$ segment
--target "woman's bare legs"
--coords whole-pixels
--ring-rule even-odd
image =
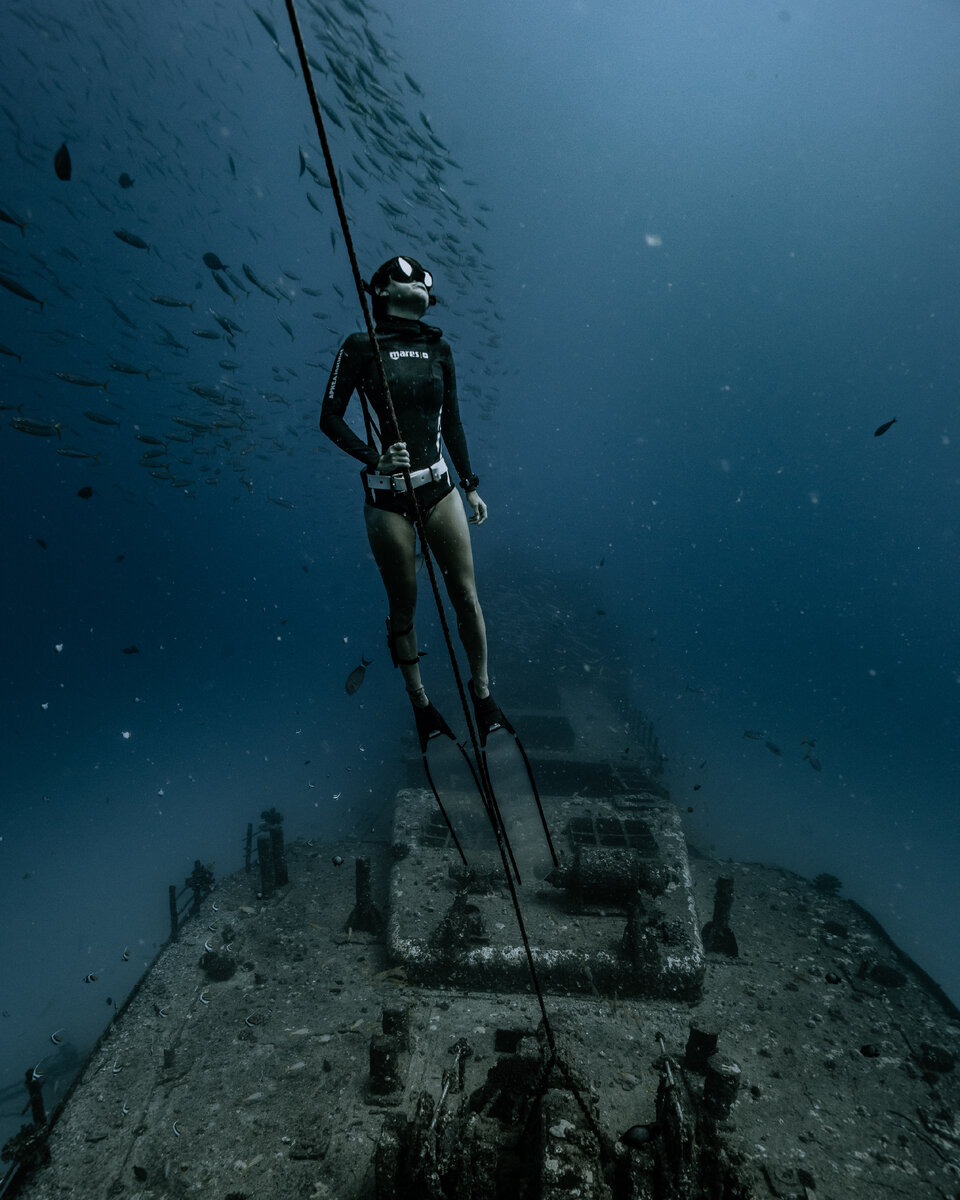
[[[395,649],[411,700],[420,707],[428,703],[417,661],[418,645],[414,624],[417,594],[415,528],[406,517],[365,504],[364,509],[368,538],[387,593]],[[427,541],[443,576],[450,600],[456,614],[458,631],[470,665],[476,695],[482,699],[489,694],[485,624],[477,596],[469,527],[462,502],[456,492],[451,492],[435,506],[426,523]]]
[[[458,631],[470,665],[475,693],[479,699],[489,695],[486,634],[484,621],[477,593],[469,527],[462,501],[456,492],[451,492],[435,506],[426,522],[425,530],[428,543],[443,576],[449,597],[456,614]]]
[[[400,514],[365,505],[364,510],[368,539],[387,593],[392,644],[412,702],[419,707],[427,706],[428,700],[420,677],[417,636],[414,626],[417,593],[416,562],[416,534],[414,526]]]

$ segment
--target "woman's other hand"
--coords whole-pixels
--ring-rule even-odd
[[[473,510],[473,516],[468,518],[469,523],[479,525],[483,524],[487,518],[488,512],[487,506],[482,500],[478,492],[474,490],[466,493],[466,499]]]
[[[376,470],[376,474],[393,474],[410,467],[410,456],[405,443],[399,442],[391,445],[381,454]]]

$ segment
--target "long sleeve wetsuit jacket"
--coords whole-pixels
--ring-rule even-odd
[[[394,429],[387,409],[370,339],[365,333],[350,334],[338,352],[324,396],[319,428],[345,451],[364,464],[367,471],[374,471],[382,450],[400,439],[408,446],[411,473],[434,464],[441,456],[441,439],[461,479],[472,475],[466,439],[461,421],[452,351],[439,330],[418,321],[390,317],[377,325],[377,337],[399,429]],[[343,418],[354,391],[361,392],[366,402],[367,440],[358,437]]]

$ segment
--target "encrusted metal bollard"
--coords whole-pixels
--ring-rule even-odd
[[[408,1008],[385,1008],[382,1012],[382,1030],[384,1034],[396,1038],[403,1050],[409,1050],[409,1028],[410,1016]]]
[[[737,957],[739,953],[736,938],[729,925],[729,919],[733,901],[733,878],[720,876],[717,880],[716,885],[713,918],[703,927],[702,934],[704,948],[709,952],[725,954],[730,957]]]
[[[708,1060],[704,1089],[704,1107],[708,1114],[717,1121],[727,1117],[736,1098],[740,1084],[741,1070],[738,1064],[720,1054],[715,1054]]]
[[[400,1060],[402,1048],[397,1038],[386,1034],[373,1034],[370,1043],[370,1091],[381,1096],[395,1092],[402,1087],[402,1079],[400,1071]]]
[[[709,1058],[717,1052],[719,1033],[702,1029],[691,1023],[687,1040],[683,1065],[688,1069],[701,1075],[707,1072]]]
[[[269,829],[275,876],[277,886],[285,886],[288,882],[288,875],[285,854],[284,838],[282,828],[279,824],[272,824]]]
[[[356,860],[356,903],[346,923],[346,927],[350,929],[373,934],[382,933],[385,921],[373,902],[370,878],[370,858],[359,856]]]
[[[276,887],[276,876],[271,837],[269,833],[260,833],[257,838],[257,850],[260,873],[261,891],[264,896],[272,894]]]
[[[32,1118],[35,1125],[42,1128],[46,1123],[46,1117],[45,1108],[42,1096],[42,1077],[38,1075],[34,1067],[26,1071],[25,1080],[29,1098]]]

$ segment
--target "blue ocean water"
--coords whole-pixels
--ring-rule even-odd
[[[492,518],[473,537],[493,656],[537,643],[536,671],[609,671],[656,724],[691,840],[720,856],[773,861],[809,876],[828,871],[958,1001],[956,848],[958,844],[957,392],[958,161],[954,146],[956,9],[940,3],[693,4],[433,2],[384,7],[332,0],[298,5],[363,270],[404,248],[433,268],[441,303],[430,314],[455,346],[467,436]],[[226,873],[240,866],[245,825],[276,805],[292,833],[335,839],[370,825],[395,789],[410,714],[383,644],[384,601],[364,537],[355,465],[318,434],[319,401],[337,345],[361,321],[283,5],[82,3],[5,6],[0,43],[0,274],[37,299],[0,289],[0,431],[4,644],[0,723],[0,1091],[53,1052],[52,1030],[86,1047],[165,936],[165,892],[201,860]],[[449,689],[434,623],[425,611],[430,689]],[[355,697],[342,684],[362,655],[375,660]],[[0,1105],[0,1137],[17,1129],[19,1100]],[[58,179],[53,158],[65,143],[72,177]],[[220,288],[202,257],[211,252],[226,264]]]

